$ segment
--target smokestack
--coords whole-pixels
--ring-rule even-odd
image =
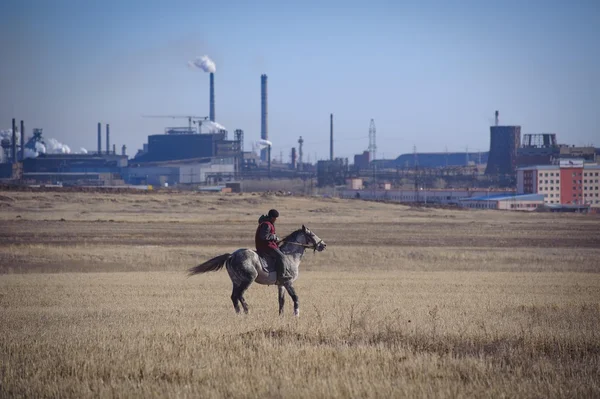
[[[291,169],[297,169],[297,158],[296,147],[292,147],[291,154]]]
[[[97,153],[100,154],[101,154],[102,150],[101,145],[101,123],[99,122],[97,126]]]
[[[302,136],[300,136],[298,142],[299,146],[298,155],[298,169],[301,170],[302,170],[303,166],[303,144],[304,140],[303,140]]]
[[[495,112],[495,126],[499,126],[499,112],[497,109]]]
[[[16,155],[16,121],[14,117],[12,120],[12,140],[11,155],[12,163],[16,163],[17,162]]]
[[[330,160],[333,161],[334,159],[334,152],[333,148],[334,144],[333,133],[333,114],[330,114]]]
[[[115,155],[116,155],[116,144],[113,144],[113,149],[112,154]]]
[[[271,177],[271,146],[270,144],[267,148],[268,162],[268,176]]]
[[[268,80],[266,73],[261,76],[261,139],[265,140],[269,140],[268,131],[268,101],[267,78]],[[261,158],[262,162],[267,161],[267,152],[264,148],[261,152]]]
[[[209,97],[210,110],[209,117],[210,121],[215,122],[215,104],[214,83],[214,73],[210,72],[210,99]]]
[[[21,120],[20,125],[20,131],[21,135],[20,142],[21,145],[20,150],[20,160],[23,161],[24,159],[25,138],[25,131],[24,122],[25,121]]]
[[[110,125],[108,124],[106,124],[106,154],[110,154]]]
[[[122,154],[120,155],[126,156],[126,145],[123,145],[122,148]]]

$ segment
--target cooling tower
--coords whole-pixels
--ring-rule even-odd
[[[521,126],[490,126],[490,150],[485,175],[511,175],[515,173],[517,162],[517,150],[520,146],[521,130]]]

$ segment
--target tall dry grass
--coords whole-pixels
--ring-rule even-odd
[[[454,397],[600,397],[600,263],[600,224],[597,218],[578,215],[526,214],[440,210],[343,200],[245,195],[45,193],[2,192],[0,202],[0,397]],[[329,244],[326,252],[305,255],[296,287],[301,302],[301,318],[292,318],[289,297],[284,317],[277,316],[277,295],[275,287],[252,286],[247,294],[250,316],[235,316],[229,297],[231,284],[225,271],[186,279],[185,269],[208,258],[241,247],[251,247],[257,216],[274,206],[284,215],[277,227],[282,234],[306,224]]]
[[[594,397],[600,393],[599,304],[600,279],[595,275],[551,273],[419,272],[330,273],[306,272],[296,286],[301,300],[301,318],[293,319],[289,303],[286,317],[278,318],[275,288],[253,287],[247,295],[251,308],[250,316],[235,316],[229,298],[230,285],[225,272],[187,279],[180,273],[156,272],[148,273],[113,273],[10,275],[0,279],[3,324],[0,328],[1,396],[140,397],[180,396],[185,397],[473,397]]]

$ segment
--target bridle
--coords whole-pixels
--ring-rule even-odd
[[[309,235],[309,238],[313,241],[313,245],[307,244],[298,243],[289,241],[282,241],[283,244],[289,244],[293,245],[300,246],[306,249],[312,249],[316,252],[317,249],[319,245],[323,243],[323,240],[321,238],[318,243],[313,237]]]

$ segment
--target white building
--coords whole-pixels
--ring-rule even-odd
[[[460,200],[461,205],[467,208],[480,209],[510,210],[515,211],[531,211],[535,210],[539,207],[544,205],[544,196],[539,194],[534,194],[516,195],[497,195],[466,198]]]
[[[231,162],[225,160],[214,160],[211,162],[166,162],[147,164],[141,164],[138,166],[131,166],[123,171],[127,181],[132,184],[149,184],[162,186],[165,185],[173,186],[179,184],[215,184],[221,182],[234,180],[235,174],[235,165]]]
[[[410,190],[371,190],[367,189],[363,190],[358,190],[346,189],[339,192],[340,197],[352,199],[379,200],[384,201],[410,203],[421,203],[453,204],[460,205],[460,200],[465,198],[479,197],[493,195],[513,195],[516,193],[512,190],[461,189],[432,189]]]

